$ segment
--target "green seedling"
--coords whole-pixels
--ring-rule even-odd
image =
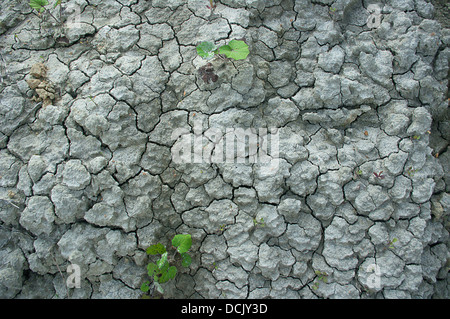
[[[382,173],[384,172],[382,171],[378,172],[380,173],[373,172],[374,176],[379,179],[384,179],[385,177]]]
[[[261,217],[259,221],[255,218],[253,218],[253,223],[255,227],[265,227],[266,225],[264,219]]]
[[[97,106],[99,105],[94,101],[95,97],[91,96],[89,96],[89,99]]]
[[[221,233],[225,231],[226,225],[227,224],[223,224],[221,225],[220,225],[217,231]]]
[[[231,58],[235,60],[241,60],[246,59],[249,53],[249,48],[247,44],[243,41],[239,40],[231,40],[228,44],[223,46],[217,47],[214,43],[205,41],[200,43],[196,48],[197,52],[199,56],[208,60],[212,59],[216,54],[224,54],[227,58]]]
[[[418,141],[418,139],[419,141],[421,137],[420,136],[420,135],[415,135],[411,138]]]
[[[388,242],[388,248],[390,249],[394,249],[395,247],[394,248],[394,243],[398,241],[398,240],[397,238],[393,238],[392,240]]]
[[[214,56],[218,51],[214,43],[210,42],[201,42],[196,48],[198,55],[208,60],[213,58]]]
[[[39,14],[44,13],[42,12],[47,11],[51,17],[57,21],[59,23],[61,22],[45,7],[49,5],[49,1],[47,0],[30,0],[29,4],[31,8],[35,9],[38,13]],[[59,5],[61,5],[62,0],[56,0],[53,5],[53,9],[57,7]]]
[[[244,41],[240,40],[231,40],[228,44],[218,47],[213,43],[208,41],[202,42],[196,47],[197,52],[199,56],[207,60],[211,60],[217,55],[223,59],[222,55],[235,60],[242,60],[248,57],[249,51],[248,45]],[[211,80],[214,84],[218,79],[218,75],[214,73],[214,66],[209,62],[205,65],[204,65],[198,69],[198,73],[205,83],[209,84]]]
[[[174,254],[171,259],[166,248],[163,244],[159,243],[149,246],[146,251],[148,255],[160,255],[160,258],[154,263],[149,263],[147,267],[149,277],[153,279],[153,284],[159,293],[163,294],[165,289],[160,285],[176,277],[177,269],[175,265],[171,265],[177,252],[181,257],[181,265],[188,268],[192,261],[191,256],[187,253],[192,244],[191,234],[178,234],[173,237],[172,242],[172,246],[176,249]],[[141,285],[141,291],[145,293],[149,292],[151,283],[147,281]]]
[[[315,291],[316,290],[319,288],[319,282],[322,281],[323,283],[327,283],[328,281],[328,274],[326,272],[322,272],[318,270],[316,270],[315,273],[318,277],[317,276],[317,281],[315,281],[312,287]]]

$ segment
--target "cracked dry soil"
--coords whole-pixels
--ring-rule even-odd
[[[52,13],[62,21],[60,25],[46,13],[36,15],[25,0],[3,0],[0,23],[0,298],[140,298],[149,258],[144,249],[160,241],[167,246],[175,233],[191,233],[193,263],[165,285],[165,298],[449,298],[449,226],[450,188],[448,143],[450,136],[447,98],[450,32],[434,5],[426,0],[365,1],[351,0],[220,0],[212,13],[206,0],[68,0]],[[208,63],[196,54],[196,45],[204,40],[223,45],[233,39],[245,39],[251,54],[244,60],[212,59],[207,78],[199,69]],[[80,288],[66,288],[67,266],[75,264],[80,267]],[[193,141],[193,161],[178,161],[174,156],[189,141]],[[381,9],[379,25],[368,28],[369,4],[375,4]]]

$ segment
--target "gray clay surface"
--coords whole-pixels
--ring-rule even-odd
[[[447,100],[450,30],[445,16],[446,0],[435,5],[425,0],[220,0],[212,13],[207,0],[69,0],[50,12],[61,20],[60,25],[47,12],[37,15],[25,0],[3,0],[0,20],[0,298],[140,298],[140,285],[146,280],[147,246],[160,242],[167,245],[176,233],[192,234],[192,264],[165,285],[165,298],[449,298],[450,125]],[[197,70],[208,62],[197,55],[196,45],[207,40],[221,46],[233,39],[245,39],[251,52],[245,60],[214,59],[210,61],[218,77],[216,82],[204,83]],[[247,149],[224,161],[220,152],[226,136],[245,129],[247,139],[257,135],[256,149]],[[173,155],[188,141],[196,140],[194,148],[204,155],[200,161],[176,161]],[[80,288],[66,289],[67,267],[72,264],[81,267]],[[379,24],[369,28],[370,4],[381,8]],[[266,163],[253,160],[264,152]],[[237,140],[237,145],[246,146],[246,139]]]

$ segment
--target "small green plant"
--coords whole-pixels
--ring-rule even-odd
[[[187,253],[192,244],[192,239],[190,234],[178,234],[173,237],[172,242],[172,246],[176,249],[174,255],[170,257],[166,248],[163,244],[159,243],[149,246],[146,251],[148,255],[161,255],[160,259],[155,263],[149,263],[147,267],[149,277],[153,279],[153,285],[157,288],[155,289],[163,295],[164,291],[161,285],[162,284],[176,277],[177,270],[176,266],[171,264],[174,260],[176,253],[179,253],[181,257],[181,265],[188,268],[192,261],[191,256]],[[146,281],[141,286],[141,291],[145,293],[149,292],[150,288],[150,281]]]
[[[328,274],[326,272],[322,272],[316,269],[315,274],[318,276],[316,281],[314,283],[312,287],[315,291],[316,290],[319,288],[319,282],[322,281],[323,283],[327,283],[328,281]]]
[[[90,95],[89,98],[97,107],[99,105],[93,100],[96,98]]]
[[[226,228],[226,224],[221,224],[223,225],[219,225],[219,228],[217,230],[218,233],[222,233],[224,232]]]
[[[421,137],[420,136],[420,135],[415,135],[411,138],[418,141],[418,139],[419,141]]]
[[[266,225],[264,219],[261,217],[259,221],[255,218],[253,218],[253,223],[255,227],[265,227]]]
[[[54,19],[59,23],[61,22],[45,7],[50,4],[48,0],[30,0],[29,4],[31,8],[35,9],[38,13],[39,14],[44,13],[42,12],[47,11],[53,19]],[[53,9],[55,9],[58,5],[61,6],[61,4],[62,0],[56,0],[53,5]]]
[[[355,177],[359,177],[362,176],[363,172],[362,170],[358,168],[359,169],[356,169],[355,173]]]
[[[231,58],[235,60],[242,60],[248,57],[249,52],[249,48],[247,44],[243,41],[239,40],[232,40],[226,45],[224,45],[217,48],[217,47],[214,43],[205,41],[200,43],[196,48],[198,55],[208,60],[213,58],[217,54],[224,54],[227,58]]]
[[[388,248],[390,249],[394,249],[395,247],[394,248],[394,243],[398,241],[398,240],[397,238],[393,238],[392,240],[388,242]]]

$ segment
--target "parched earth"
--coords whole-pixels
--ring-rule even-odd
[[[447,106],[450,30],[434,19],[440,15],[426,0],[361,1],[355,0],[220,0],[212,12],[207,0],[64,0],[61,6],[38,15],[25,0],[3,0],[0,23],[0,298],[139,298],[141,284],[148,279],[146,247],[159,242],[168,245],[176,233],[192,234],[192,263],[188,269],[180,268],[176,278],[164,285],[166,298],[449,298],[449,288],[450,126]],[[223,45],[233,39],[245,40],[251,52],[246,59],[237,61],[217,56],[208,62],[197,55],[196,46],[204,40]],[[80,286],[69,289],[66,284],[71,264],[80,267]],[[210,81],[198,70],[209,62]]]

